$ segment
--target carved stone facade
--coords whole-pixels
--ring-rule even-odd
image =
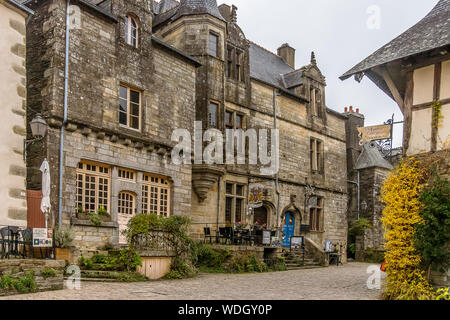
[[[124,192],[131,194],[134,201],[133,214],[151,210],[144,206],[149,196],[144,191],[145,177],[151,176],[169,183],[170,209],[163,214],[190,216],[193,220],[192,235],[201,239],[205,225],[215,228],[240,222],[256,223],[256,217],[271,227],[276,225],[277,199],[274,176],[261,175],[261,165],[173,165],[170,156],[174,143],[170,141],[173,130],[178,128],[187,129],[193,136],[195,120],[203,122],[203,130],[213,127],[223,132],[226,128],[259,129],[272,129],[274,125],[274,93],[278,110],[277,119],[280,132],[280,168],[279,172],[280,226],[284,225],[284,218],[289,211],[295,218],[295,235],[302,234],[322,248],[325,240],[332,240],[345,246],[347,237],[346,116],[328,109],[325,100],[326,83],[313,54],[308,66],[297,69],[292,55],[287,60],[249,41],[237,23],[237,8],[226,5],[217,6],[216,0],[169,2],[110,0],[92,6],[83,1],[73,1],[80,10],[81,29],[70,30],[69,114],[64,141],[64,160],[63,212],[64,223],[73,223],[77,229],[77,247],[86,251],[98,249],[107,242],[118,243]],[[50,125],[47,141],[34,147],[28,165],[28,188],[40,189],[37,167],[45,156],[50,161],[52,173],[52,216],[55,223],[58,215],[58,177],[60,129],[62,124],[64,88],[64,63],[65,1],[48,0],[30,4],[37,14],[29,23],[29,66],[28,97],[30,107],[42,113]],[[113,220],[98,228],[76,218],[75,212],[80,199],[84,210],[90,208],[83,196],[86,180],[94,166],[103,168],[96,181],[109,181],[107,199],[95,199],[95,203],[107,204]],[[121,125],[119,102],[129,96],[121,93],[121,86],[127,89],[123,92],[140,92],[140,124],[137,130]],[[256,182],[265,186],[263,206],[258,212],[249,210],[248,201],[249,185]],[[313,208],[305,208],[305,190],[307,185],[313,185],[318,202]],[[137,48],[128,43],[131,20],[137,25]],[[289,47],[284,45],[279,54],[291,54]],[[130,182],[130,175],[121,174],[124,170],[134,174]]]

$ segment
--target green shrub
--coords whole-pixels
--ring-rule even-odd
[[[75,238],[75,234],[72,229],[68,226],[64,226],[64,227],[56,229],[54,235],[55,247],[58,248],[69,248]]]
[[[80,267],[86,270],[91,270],[93,266],[93,264],[92,260],[83,256],[82,255],[79,259],[78,264]]]
[[[102,225],[102,221],[99,214],[95,213],[87,213],[87,215],[90,221],[94,226],[98,227]]]
[[[267,265],[259,260],[256,254],[240,254],[242,255],[237,255],[231,258],[230,262],[228,266],[228,271],[231,273],[248,273],[259,272],[259,273],[268,271]]]
[[[435,168],[430,181],[421,194],[420,200],[423,204],[421,215],[424,221],[416,226],[415,246],[421,254],[422,260],[425,266],[428,270],[428,279],[430,276],[430,272],[432,267],[436,270],[443,272],[447,270],[450,265],[450,252],[447,247],[450,242],[450,184],[447,179],[439,176]]]
[[[140,256],[138,255],[134,249],[124,249],[120,251],[120,252],[116,263],[121,267],[128,271],[135,271],[138,267],[142,266],[142,260]]]
[[[98,215],[102,216],[109,217],[109,214],[106,209],[102,206],[100,206],[97,213],[98,213]]]
[[[203,271],[210,272],[225,272],[225,265],[232,255],[228,249],[214,249],[205,245],[201,244],[197,248],[197,261],[196,265]]]
[[[55,277],[56,277],[58,273],[55,269],[51,268],[46,268],[41,271],[41,275],[42,275],[44,279]]]
[[[14,279],[12,277],[8,275],[5,275],[0,278],[0,288],[3,289],[12,289],[13,287],[13,283]]]
[[[94,265],[98,265],[99,269],[105,271],[125,271],[134,272],[140,266],[142,266],[142,258],[138,255],[134,249],[123,249],[116,255],[105,255],[95,254],[91,259],[82,257],[79,260],[79,266],[87,270],[93,270]]]

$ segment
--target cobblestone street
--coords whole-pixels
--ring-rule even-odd
[[[84,299],[91,300],[196,300],[271,300],[275,299],[294,300],[371,300],[378,299],[380,295],[380,290],[369,290],[366,284],[370,274],[367,274],[367,269],[371,264],[359,263],[350,263],[345,266],[273,273],[236,275],[220,274],[203,274],[193,279],[170,281],[166,280],[142,283],[102,283],[82,282],[82,290],[65,290],[7,297],[1,299],[35,299],[76,300]]]

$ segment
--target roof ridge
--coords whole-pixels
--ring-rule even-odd
[[[264,50],[273,55],[279,58],[285,60],[282,57],[275,53],[256,43],[250,40],[247,41],[249,42]]]
[[[159,12],[158,15],[167,13],[168,12],[175,9],[179,8],[180,3],[177,1],[175,2],[178,2],[178,5],[171,8],[163,12]]]
[[[298,71],[301,71],[305,69],[306,67],[307,66],[303,66],[290,72],[284,74],[284,75],[288,75]]]

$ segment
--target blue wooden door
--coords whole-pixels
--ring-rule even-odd
[[[291,237],[295,235],[295,217],[293,213],[289,212],[287,212],[285,218],[285,223],[283,229],[284,236],[283,243],[283,247],[290,247],[291,241]]]

